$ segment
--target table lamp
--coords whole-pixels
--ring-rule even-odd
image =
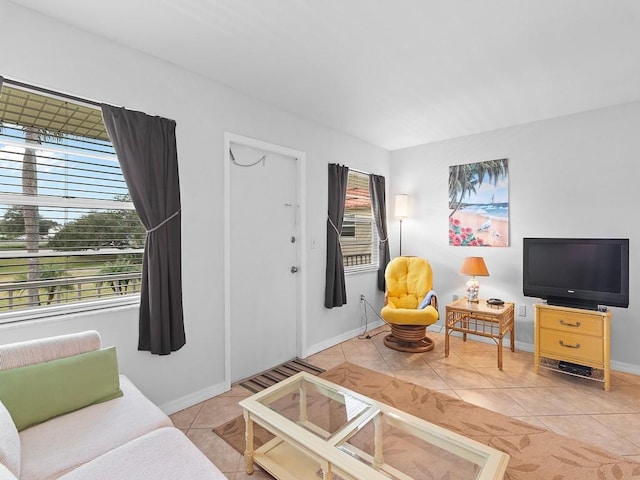
[[[395,196],[395,215],[399,220],[400,224],[399,229],[399,253],[402,257],[402,220],[408,217],[408,194],[399,194]]]
[[[470,275],[471,279],[466,283],[467,289],[467,298],[469,303],[477,303],[479,295],[479,283],[475,276],[489,276],[489,273],[485,263],[483,257],[466,257],[458,274],[465,275]]]

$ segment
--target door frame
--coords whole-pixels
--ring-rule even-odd
[[[296,185],[298,229],[296,246],[298,262],[298,271],[296,279],[296,355],[301,357],[306,348],[306,335],[307,323],[306,308],[307,286],[306,277],[307,255],[306,196],[305,186],[306,176],[306,153],[298,150],[225,131],[224,136],[224,347],[225,377],[224,382],[228,390],[231,388],[231,260],[231,166],[230,147],[232,143],[294,158],[296,167]]]

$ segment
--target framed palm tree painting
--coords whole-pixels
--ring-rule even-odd
[[[453,246],[489,246],[500,247],[509,246],[509,218],[508,159],[500,159],[466,164],[449,166],[449,244]]]

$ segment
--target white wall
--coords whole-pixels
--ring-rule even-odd
[[[480,279],[482,298],[499,297],[527,307],[527,317],[516,317],[516,338],[521,347],[533,349],[533,304],[537,300],[522,296],[522,237],[630,237],[630,305],[629,309],[613,308],[612,333],[612,363],[619,369],[640,373],[640,359],[637,352],[637,343],[640,336],[640,301],[638,264],[640,257],[637,246],[640,241],[640,224],[637,219],[640,141],[640,103],[629,104],[396,151],[391,154],[392,198],[395,193],[408,193],[410,197],[410,217],[403,222],[403,253],[424,256],[433,264],[435,287],[442,300],[440,312],[442,318],[445,306],[455,294],[463,295],[467,278],[457,275],[463,258],[472,255],[484,256],[491,276]],[[452,247],[448,246],[448,166],[500,158],[509,158],[510,218],[510,248]],[[392,240],[397,237],[397,221],[390,225]]]
[[[348,278],[349,304],[331,311],[324,308],[325,227],[327,203],[327,163],[342,163],[361,170],[388,176],[389,153],[348,136],[297,117],[169,64],[80,31],[5,1],[0,0],[3,38],[9,42],[0,52],[0,75],[62,92],[177,120],[177,138],[182,199],[183,265],[183,295],[187,345],[169,356],[160,357],[137,351],[137,309],[131,308],[43,321],[0,326],[0,344],[92,328],[101,331],[106,344],[117,346],[121,369],[154,401],[171,412],[219,391],[224,378],[223,307],[223,140],[226,131],[305,151],[307,155],[307,211],[308,239],[317,241],[317,249],[307,245],[308,269],[304,273],[308,291],[306,344],[310,352],[326,346],[364,326],[359,293],[380,304],[381,296],[375,292],[375,273],[355,275]]]

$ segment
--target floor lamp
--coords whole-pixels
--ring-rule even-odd
[[[408,195],[404,194],[399,194],[395,196],[395,217],[399,219],[400,224],[399,229],[399,251],[401,257],[402,255],[402,220],[408,217]]]

